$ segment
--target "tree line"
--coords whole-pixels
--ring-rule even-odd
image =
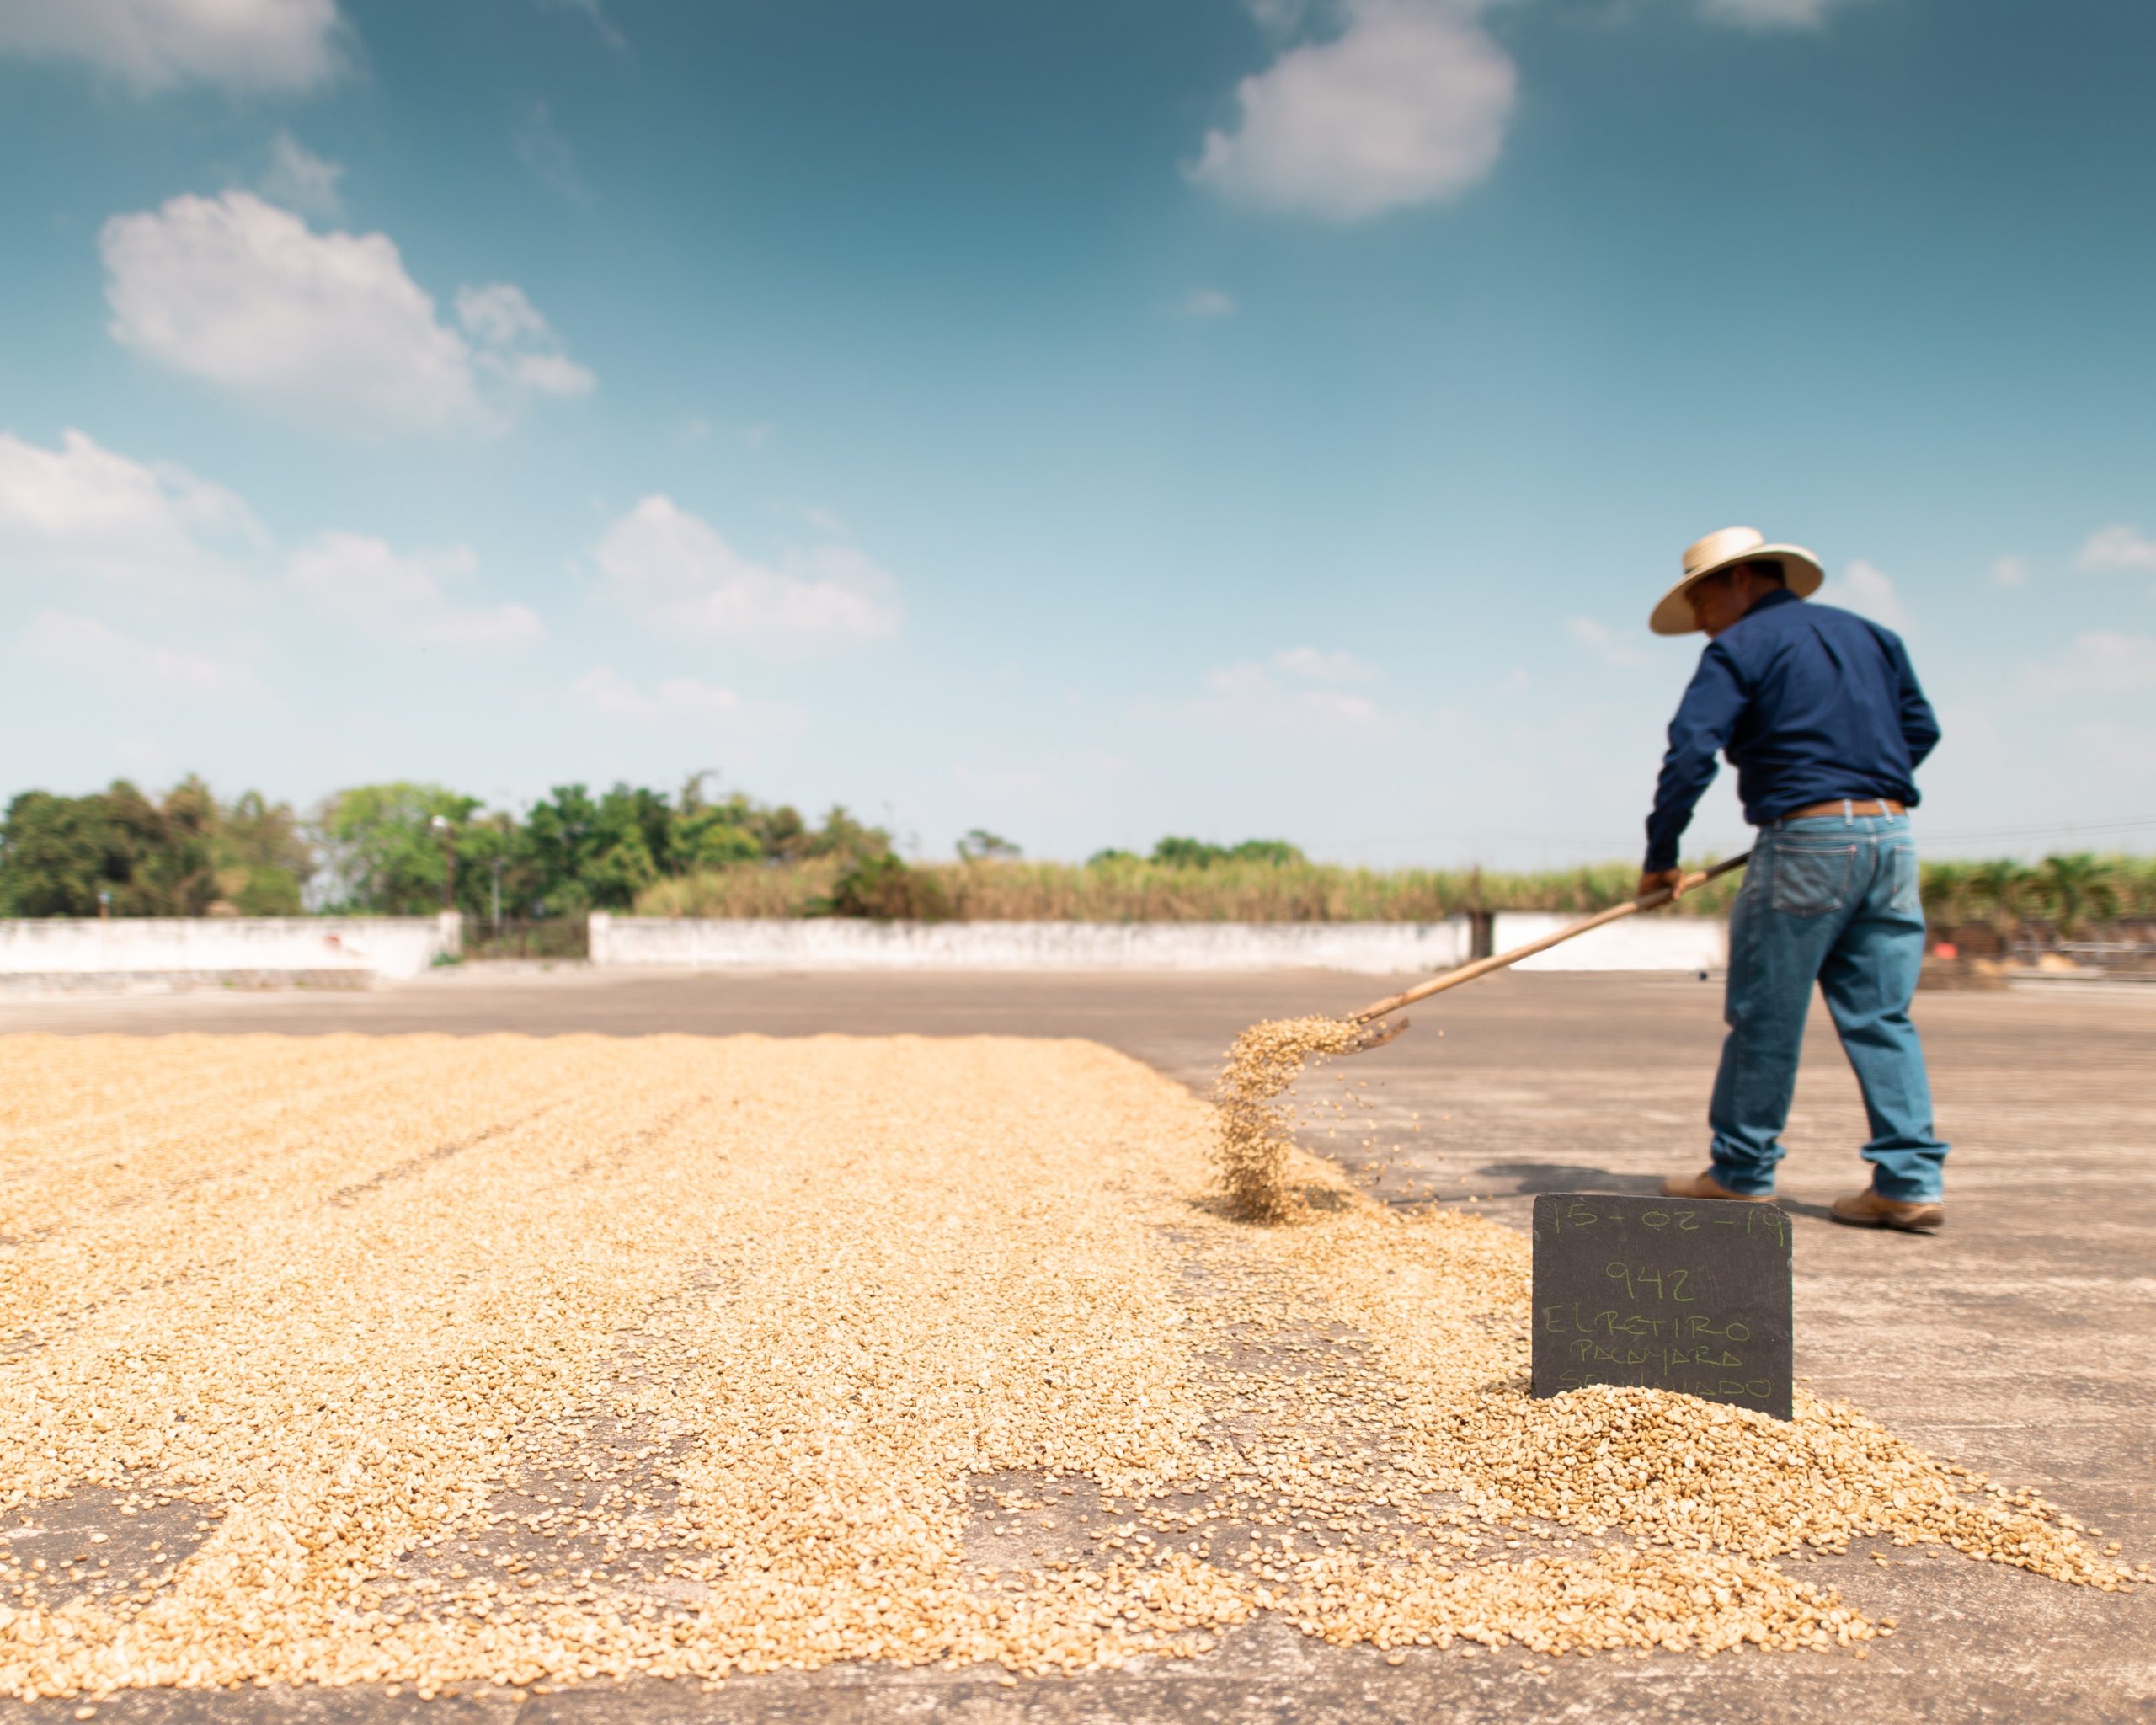
[[[595,795],[581,783],[559,786],[520,815],[438,785],[403,781],[344,789],[306,814],[250,791],[225,804],[193,775],[156,798],[125,780],[80,797],[31,789],[13,797],[0,825],[0,916],[45,916],[348,914],[419,915],[453,907],[477,918],[573,916],[595,909],[629,910],[643,890],[663,880],[750,863],[869,859],[892,855],[892,836],[836,807],[815,823],[789,804],[767,805],[739,792],[716,795],[702,773],[673,793],[621,783]]]
[[[835,806],[814,823],[792,806],[716,790],[704,772],[671,793],[620,783],[596,794],[580,783],[559,786],[519,814],[438,785],[402,781],[342,790],[306,814],[251,791],[223,803],[195,776],[154,797],[125,780],[82,797],[29,790],[13,798],[0,825],[0,917],[429,913],[452,905],[480,921],[575,917],[595,909],[661,915],[1093,920],[1424,921],[1467,910],[1598,911],[1630,895],[1637,870],[1623,862],[1542,872],[1358,868],[1312,862],[1285,840],[1255,839],[1226,846],[1171,835],[1145,854],[1105,849],[1081,864],[1025,861],[1010,841],[978,827],[958,842],[955,862],[906,862],[889,832]],[[2156,860],[2072,853],[2039,861],[1926,861],[1921,874],[1926,913],[1941,928],[2038,927],[2067,937],[2116,921],[2156,921]],[[1741,879],[1728,876],[1680,907],[1697,914],[1723,913]]]

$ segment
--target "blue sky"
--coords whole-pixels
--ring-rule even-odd
[[[567,780],[673,784],[702,767],[766,798],[850,805],[937,854],[977,824],[1063,857],[1175,832],[1289,836],[1317,855],[1376,862],[1551,864],[1634,853],[1668,720],[1700,644],[1651,637],[1644,620],[1691,538],[1739,521],[1815,547],[1840,600],[1903,629],[1945,723],[1921,825],[1942,853],[2156,841],[2156,8],[2112,0],[1091,0],[1082,7],[916,0],[0,1],[0,790],[205,776],[303,802],[370,778],[434,778],[512,806]],[[1726,775],[1694,828],[1701,849],[1742,834]]]

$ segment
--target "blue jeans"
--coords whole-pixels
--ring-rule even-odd
[[[1949,1147],[1935,1135],[1932,1101],[1921,1046],[1908,1012],[1924,955],[1924,930],[1915,854],[1907,817],[1833,815],[1772,824],[1760,831],[1732,918],[1725,1018],[1729,1028],[1710,1108],[1714,1177],[1732,1191],[1750,1194],[1772,1192],[1814,982],[1819,983],[1864,1097],[1871,1137],[1861,1154],[1874,1165],[1873,1188],[1885,1198],[1935,1202],[1942,1195],[1941,1164]]]

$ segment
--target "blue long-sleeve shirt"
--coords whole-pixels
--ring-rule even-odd
[[[1913,774],[1940,740],[1940,728],[1898,635],[1847,611],[1802,601],[1784,589],[1769,592],[1707,647],[1673,720],[1647,830],[1645,870],[1654,873],[1677,866],[1679,842],[1700,797],[1716,776],[1718,750],[1737,771],[1739,795],[1748,822],[1761,826],[1796,809],[1833,799],[1894,799],[1913,808],[1919,800]]]

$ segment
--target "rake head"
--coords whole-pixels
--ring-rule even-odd
[[[1409,1028],[1410,1020],[1402,1017],[1390,1019],[1381,1018],[1364,1023],[1361,1036],[1353,1044],[1342,1050],[1343,1054],[1352,1055],[1367,1051],[1385,1045],[1394,1040]]]

